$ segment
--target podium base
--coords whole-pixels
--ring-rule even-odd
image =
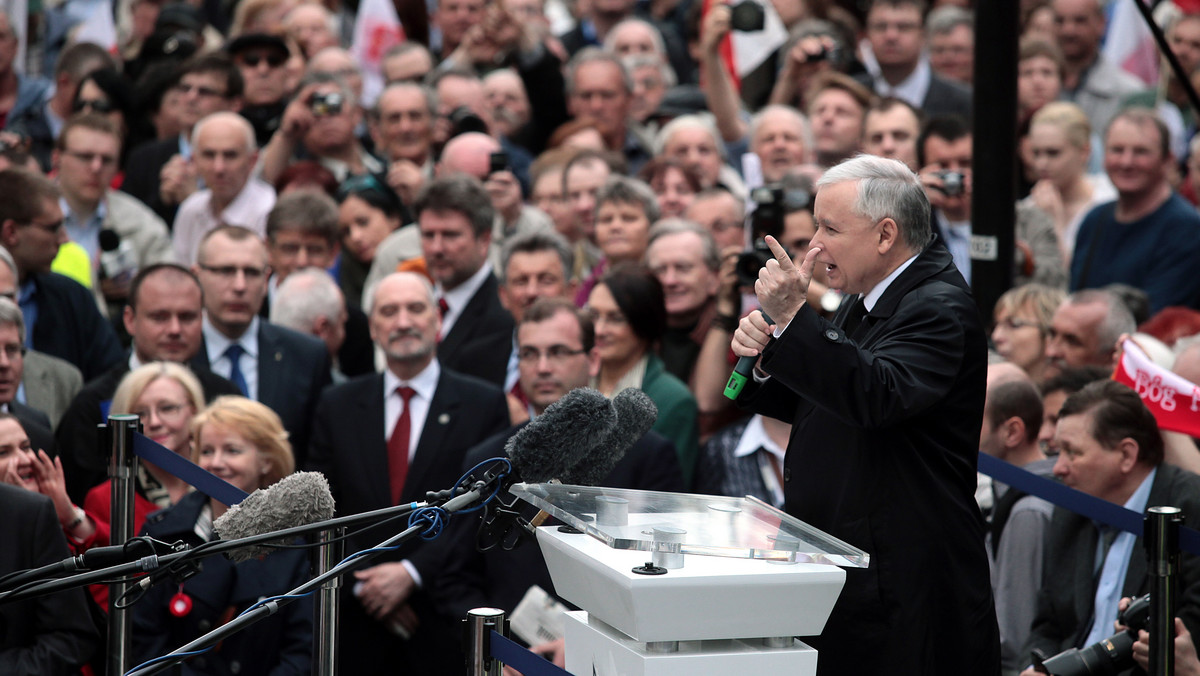
[[[734,639],[691,641],[679,641],[677,652],[655,652],[661,646],[636,641],[584,611],[572,611],[565,615],[566,670],[578,676],[727,676],[731,674],[786,674],[798,676],[810,676],[816,673],[817,651],[800,641],[793,638],[789,647],[767,647],[761,639]]]

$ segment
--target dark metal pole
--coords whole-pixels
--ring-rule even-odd
[[[107,438],[111,443],[109,474],[111,481],[111,529],[110,544],[122,544],[137,534],[133,532],[134,514],[134,488],[136,460],[133,450],[134,433],[138,430],[139,418],[135,415],[110,415],[108,421]],[[122,580],[109,585],[108,659],[108,674],[124,674],[131,664],[131,610],[116,607],[116,602],[123,597],[131,584]]]
[[[1019,167],[1015,129],[1017,117],[1016,69],[1019,28],[1019,3],[1012,0],[979,0],[976,6],[976,28],[974,78],[973,127],[972,264],[972,283],[975,299],[984,317],[990,318],[996,301],[1012,284],[1017,171]]]
[[[1147,551],[1148,569],[1151,580],[1149,631],[1150,648],[1148,675],[1153,676],[1172,676],[1174,672],[1174,619],[1178,602],[1180,553],[1179,546],[1179,529],[1184,519],[1182,512],[1176,507],[1157,506],[1149,508],[1145,520],[1144,543]]]

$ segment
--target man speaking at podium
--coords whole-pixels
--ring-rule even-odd
[[[785,511],[871,554],[868,569],[848,569],[845,587],[821,636],[807,639],[818,651],[818,674],[999,674],[999,641],[984,547],[984,522],[974,500],[977,446],[985,396],[986,346],[984,331],[969,289],[944,246],[933,241],[928,203],[917,176],[898,161],[860,155],[829,170],[818,183],[814,214],[818,230],[798,268],[777,241],[767,238],[775,257],[762,270],[754,289],[770,324],[757,311],[742,319],[731,344],[737,356],[761,356],[753,379],[738,401],[753,411],[794,423],[784,465]],[[805,298],[816,265],[825,266],[831,286],[847,295],[832,322],[825,321]]]

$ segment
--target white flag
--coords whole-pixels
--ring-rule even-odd
[[[383,86],[381,64],[383,56],[389,49],[405,40],[404,32],[392,0],[363,0],[359,7],[350,51],[357,58],[363,73],[363,100],[360,104],[366,107],[373,105]]]

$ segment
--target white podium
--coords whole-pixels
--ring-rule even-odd
[[[820,634],[846,579],[842,567],[866,567],[870,556],[754,498],[733,498],[550,484],[518,484],[511,489],[515,495],[562,520],[571,528],[539,527],[538,540],[558,595],[585,610],[569,613],[565,622],[567,671],[582,676],[650,676],[754,674],[814,674],[817,652],[794,637]]]

